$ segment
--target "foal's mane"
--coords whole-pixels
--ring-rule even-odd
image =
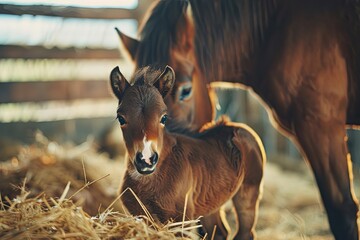
[[[164,69],[164,68],[158,65],[150,65],[143,67],[139,68],[135,71],[131,80],[131,85],[153,85],[154,83],[158,78],[161,74]]]
[[[142,67],[153,63],[164,64],[169,64],[171,44],[176,42],[176,37],[178,24],[185,20],[185,11],[189,1],[183,0],[160,0],[153,8],[147,18],[145,18],[140,29],[140,42],[138,48],[136,61],[138,66]]]

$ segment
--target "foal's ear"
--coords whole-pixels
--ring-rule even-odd
[[[110,82],[112,90],[116,97],[121,101],[124,93],[127,88],[130,87],[130,84],[122,74],[119,69],[119,67],[115,67],[111,72],[110,77]]]
[[[119,36],[122,47],[121,47],[130,57],[133,62],[135,60],[139,44],[139,41],[136,39],[130,37],[121,32],[118,28],[115,28]]]
[[[175,75],[174,71],[170,66],[166,66],[165,69],[158,78],[155,82],[154,85],[159,91],[164,98],[167,96],[167,95],[171,90],[174,84],[175,80]]]

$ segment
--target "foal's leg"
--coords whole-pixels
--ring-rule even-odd
[[[249,240],[255,238],[255,229],[258,207],[260,198],[261,186],[257,184],[253,185],[245,184],[241,186],[241,187],[237,193],[233,198],[233,203],[235,207],[237,215],[238,221],[239,229],[234,239]]]
[[[238,191],[232,199],[237,214],[239,229],[234,239],[248,240],[255,238],[255,229],[258,207],[262,191],[262,185],[263,169],[265,162],[265,155],[263,147],[258,136],[252,131],[246,131],[243,129],[238,129],[233,140],[234,144],[239,148],[242,154],[242,158],[244,171],[244,180]]]
[[[219,210],[212,214],[206,216],[202,218],[201,222],[205,229],[208,235],[208,239],[216,239],[214,240],[226,239],[228,233],[227,229],[223,223],[221,218],[220,213],[221,210],[219,208]],[[212,238],[214,230],[215,226],[216,228],[216,230],[214,234],[214,238]]]
[[[346,133],[344,127],[344,123],[333,121],[324,122],[319,119],[298,119],[294,127],[299,141],[313,170],[328,217],[331,229],[334,235],[337,240],[358,240],[357,214],[358,210],[357,200],[353,194],[352,183],[352,173],[350,157],[348,153],[345,139]]]

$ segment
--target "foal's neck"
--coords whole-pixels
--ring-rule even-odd
[[[162,150],[160,154],[160,158],[164,159],[165,158],[171,154],[173,148],[177,143],[177,138],[175,134],[171,132],[170,132],[166,129],[165,129],[163,137],[163,145]]]

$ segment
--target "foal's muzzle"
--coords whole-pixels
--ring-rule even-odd
[[[143,157],[142,153],[140,152],[139,151],[136,155],[134,164],[137,170],[140,174],[150,174],[154,171],[158,161],[158,155],[156,152],[149,158],[150,162],[151,163],[147,163]]]

